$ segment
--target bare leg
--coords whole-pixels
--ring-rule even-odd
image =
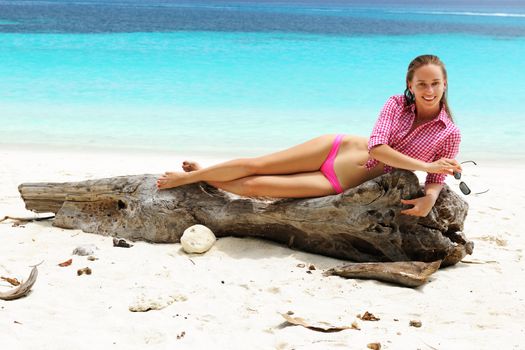
[[[207,183],[213,186],[235,194],[251,197],[299,198],[312,197],[318,197],[335,194],[336,193],[327,179],[319,170],[314,172],[284,175],[260,175],[250,176],[231,181],[223,182],[218,182],[208,181]]]
[[[201,181],[222,182],[226,182],[254,175],[272,175],[291,174],[317,171],[325,160],[331,148],[335,135],[324,135],[283,151],[278,152],[260,157],[239,159],[229,161],[209,167],[187,172],[167,172],[157,180],[157,188],[162,189],[176,187],[182,185]]]
[[[210,185],[239,195],[250,196],[259,196],[295,198],[321,196],[335,194],[335,191],[323,175],[319,172],[306,173],[287,175],[272,175],[250,176],[235,180],[224,182],[219,182],[207,181]],[[197,162],[189,161],[184,161],[182,167],[185,172],[189,172],[201,169],[201,167]]]

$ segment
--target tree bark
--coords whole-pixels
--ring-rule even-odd
[[[158,191],[155,186],[157,175],[138,175],[65,183],[24,183],[18,187],[27,209],[37,212],[52,212],[57,214],[52,225],[63,228],[80,229],[87,232],[153,242],[178,242],[184,230],[195,224],[202,224],[210,228],[217,236],[259,237],[285,244],[292,248],[356,262],[441,261],[441,266],[453,265],[472,252],[473,244],[461,233],[468,208],[467,203],[445,185],[430,214],[425,219],[399,214],[403,207],[399,200],[414,198],[424,195],[415,173],[397,169],[338,195],[315,198],[295,199],[248,198],[221,191],[203,183],[182,186],[174,189]]]

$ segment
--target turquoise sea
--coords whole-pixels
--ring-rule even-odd
[[[274,151],[325,133],[369,134],[381,107],[390,95],[403,93],[407,65],[417,54],[436,53],[446,64],[449,75],[449,98],[455,121],[462,131],[463,139],[460,158],[525,159],[525,6],[516,1],[457,1],[453,2],[383,1],[371,5],[354,1],[323,2],[319,1],[288,2],[252,1],[148,1],[54,1],[0,1],[0,145],[44,145],[84,148],[159,150],[183,154],[200,154],[219,157],[253,155]]]

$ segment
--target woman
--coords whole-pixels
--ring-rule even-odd
[[[157,188],[162,189],[173,188],[181,185],[204,181],[215,187],[244,196],[295,197],[313,197],[331,195],[359,185],[395,168],[424,171],[428,173],[425,185],[425,196],[411,200],[401,200],[403,204],[414,206],[401,212],[408,215],[426,216],[433,206],[443,186],[446,175],[452,175],[454,171],[461,172],[460,164],[454,159],[459,150],[460,132],[453,122],[446,98],[447,76],[445,66],[436,55],[422,55],[414,59],[409,65],[406,80],[406,89],[404,95],[393,96],[387,100],[369,139],[363,137],[347,135],[325,135],[286,150],[255,158],[236,159],[206,168],[200,167],[197,163],[184,161],[183,172],[167,172],[157,180]]]

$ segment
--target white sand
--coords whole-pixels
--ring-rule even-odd
[[[480,161],[478,181],[491,189],[485,195],[464,197],[471,205],[464,232],[475,244],[474,254],[455,266],[438,271],[425,286],[415,289],[404,288],[375,281],[349,280],[337,277],[322,277],[322,270],[344,262],[338,260],[292,250],[270,242],[252,239],[222,238],[205,255],[185,255],[178,244],[153,244],[138,242],[130,249],[112,247],[112,238],[52,227],[50,222],[39,222],[13,228],[11,220],[0,223],[0,276],[27,279],[31,266],[40,262],[38,280],[28,297],[12,301],[0,301],[0,348],[5,349],[173,349],[366,349],[369,342],[380,342],[384,349],[523,349],[525,316],[523,248],[525,237],[517,220],[525,213],[524,169],[522,165],[486,164]],[[169,169],[177,169],[182,159],[179,155],[72,151],[27,148],[20,150],[2,145],[0,175],[0,215],[29,216],[35,215],[25,210],[16,188],[22,182],[73,181],[128,174],[159,173]],[[324,333],[297,326],[285,326],[281,314],[292,310],[295,316],[349,327],[356,320],[361,329]],[[173,302],[164,309],[132,313],[128,308],[141,297],[158,299],[159,304]],[[84,257],[71,255],[74,248],[82,244],[96,244],[98,261],[89,261]],[[355,318],[366,311],[373,313],[381,321],[367,322]],[[77,276],[76,270],[89,266],[93,271],[91,275]],[[317,269],[310,275],[305,268],[297,267],[299,263],[315,265]],[[409,327],[409,320],[421,320],[422,328]],[[73,263],[68,268],[56,265],[72,257]],[[0,280],[0,292],[10,288],[7,282]]]

